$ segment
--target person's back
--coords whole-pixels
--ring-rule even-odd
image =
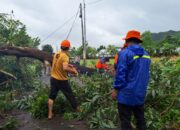
[[[48,102],[48,119],[52,119],[53,117],[53,108],[54,102],[56,98],[59,91],[60,89],[70,103],[73,109],[77,111],[80,111],[80,108],[73,93],[70,85],[68,81],[68,77],[67,73],[69,73],[73,76],[77,76],[78,74],[77,70],[72,66],[74,65],[69,64],[69,59],[68,55],[67,55],[71,45],[69,41],[67,40],[63,40],[65,41],[62,41],[60,45],[61,45],[61,52],[54,54],[53,59],[52,69],[50,82],[51,86],[50,91]]]
[[[60,52],[56,53],[53,57],[53,61],[51,75],[52,77],[58,80],[67,80],[67,73],[63,68],[63,64],[64,62],[68,63],[69,62],[69,58],[67,54],[64,52]]]
[[[118,100],[125,104],[130,105],[140,105],[144,103],[144,98],[146,94],[146,91],[149,79],[149,74],[150,58],[147,52],[139,45],[133,45],[131,46],[130,46],[121,52],[119,53],[120,57],[124,57],[124,58],[120,60],[118,64],[120,64],[117,69],[119,74],[120,72],[124,70],[125,64],[127,64],[127,66],[125,70],[126,72],[126,76],[124,77],[121,76],[123,75],[116,75],[116,78],[121,80],[125,80],[124,82],[125,84],[120,87],[122,88],[118,88],[121,92],[118,96]],[[117,81],[118,83],[119,81],[120,80],[115,80],[115,85]],[[123,62],[124,60],[124,64]],[[126,88],[125,86],[126,84]]]
[[[114,81],[112,93],[112,97],[113,99],[117,99],[118,103],[118,107],[119,115],[121,122],[121,130],[131,130],[131,119],[132,113],[134,114],[136,121],[136,126],[138,130],[146,130],[146,124],[144,116],[144,101],[146,94],[147,87],[148,85],[149,77],[150,61],[151,63],[150,57],[146,51],[140,46],[140,43],[142,43],[140,32],[139,32],[135,30],[130,30],[132,31],[129,31],[124,39],[128,47],[122,51],[118,54],[117,68],[116,75]]]

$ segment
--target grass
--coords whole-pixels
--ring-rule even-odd
[[[90,68],[95,68],[96,62],[97,64],[98,59],[87,59],[86,63],[87,61],[86,66]],[[160,62],[158,61],[162,58],[158,57],[153,57],[150,59],[154,62]],[[113,65],[114,63],[114,59],[109,59],[111,60],[107,63]],[[178,57],[180,57],[180,56],[172,56],[171,59],[174,60]],[[83,65],[83,60],[82,61],[81,59],[80,64]]]

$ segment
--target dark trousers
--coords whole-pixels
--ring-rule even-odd
[[[130,106],[119,103],[118,102],[118,107],[119,115],[121,123],[121,130],[132,130],[131,124],[130,121],[131,123],[131,118],[132,114],[133,114],[136,120],[136,126],[137,130],[146,130],[146,124],[144,116],[144,105],[134,106]]]
[[[51,88],[49,96],[50,99],[55,100],[57,96],[59,90],[61,90],[70,103],[74,110],[75,109],[76,109],[78,105],[74,95],[72,91],[71,87],[68,82],[68,80],[59,80],[52,78],[51,79]]]

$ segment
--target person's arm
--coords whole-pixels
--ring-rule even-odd
[[[128,63],[127,58],[127,52],[123,52],[119,53],[118,57],[118,61],[117,66],[116,75],[114,80],[113,89],[117,90],[118,91],[119,91],[127,86],[126,75],[127,77],[127,61]]]
[[[71,65],[67,63],[63,63],[63,68],[65,71],[74,75],[78,74],[77,70]]]
[[[77,70],[72,66],[74,65],[69,64],[69,58],[68,57],[64,57],[62,58],[63,66],[63,70],[74,75],[77,75],[78,74]]]

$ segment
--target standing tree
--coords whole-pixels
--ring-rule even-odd
[[[155,50],[159,48],[157,43],[153,41],[151,32],[149,31],[147,31],[142,34],[142,39],[143,41],[142,46],[147,50],[150,55],[155,55],[153,54],[158,52],[159,51]]]
[[[117,49],[116,46],[112,45],[108,45],[107,50],[108,53],[112,56],[113,56],[117,53]]]
[[[96,58],[96,54],[98,53],[96,49],[96,48],[89,46],[87,48],[87,57],[90,58]]]
[[[51,54],[53,53],[53,49],[51,45],[47,44],[42,47],[42,51],[46,52],[50,54]]]
[[[97,47],[97,51],[99,52],[104,49],[106,49],[106,47],[102,45],[100,45],[98,49]]]

